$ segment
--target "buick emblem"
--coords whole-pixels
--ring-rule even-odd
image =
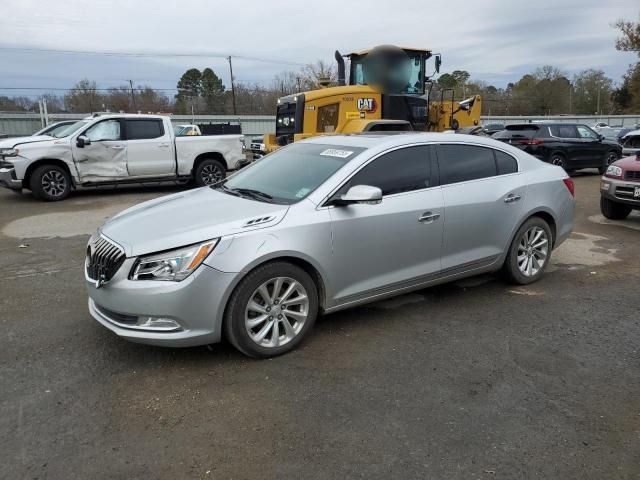
[[[97,279],[95,281],[95,288],[98,289],[105,283],[106,278],[104,273],[100,267],[97,275]]]

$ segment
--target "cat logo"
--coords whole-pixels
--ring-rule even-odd
[[[364,112],[373,113],[377,110],[377,105],[375,99],[371,98],[358,98],[357,101],[357,110]]]

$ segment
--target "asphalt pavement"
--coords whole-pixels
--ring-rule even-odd
[[[276,359],[257,361],[244,357],[227,344],[185,349],[166,349],[128,343],[101,326],[88,315],[82,267],[87,236],[108,217],[132,204],[173,192],[180,188],[135,188],[78,192],[62,203],[42,203],[25,194],[0,191],[0,479],[128,479],[141,478],[262,479],[281,478],[304,479],[639,479],[640,471],[640,211],[624,221],[605,221],[598,212],[598,175],[588,173],[575,175],[578,208],[575,232],[553,255],[553,263],[540,283],[517,288],[490,274],[428,289],[320,318],[308,339],[296,351]]]

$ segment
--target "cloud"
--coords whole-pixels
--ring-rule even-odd
[[[453,4],[449,1],[406,0],[401,3],[378,0],[346,1],[325,0],[319,9],[317,2],[241,0],[226,2],[192,0],[187,3],[162,0],[132,2],[124,0],[94,0],[88,3],[75,0],[4,0],[3,14],[0,20],[0,48],[13,46],[73,50],[147,52],[186,52],[244,56],[304,63],[321,58],[331,61],[336,48],[344,52],[389,43],[405,46],[429,47],[443,54],[443,70],[465,69],[471,72],[472,77],[500,85],[517,80],[522,73],[544,64],[556,65],[571,74],[586,68],[600,68],[617,81],[636,56],[617,52],[614,47],[617,32],[610,25],[618,18],[637,19],[638,11],[636,0],[578,0],[523,2],[500,0]],[[81,78],[94,79],[103,87],[123,84],[129,79],[159,88],[173,88],[182,72],[189,68],[210,66],[229,84],[228,65],[223,57],[140,58],[22,53],[0,50],[4,86],[68,87]],[[239,82],[266,83],[277,73],[294,67],[284,64],[235,59],[234,73]]]

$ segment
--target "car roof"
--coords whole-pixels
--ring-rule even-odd
[[[84,118],[84,120],[102,119],[119,118],[143,118],[141,119],[148,118],[157,119],[161,117],[165,117],[170,118],[170,115],[146,114],[140,114],[118,113],[109,113],[107,114],[95,114]]]
[[[461,134],[453,135],[445,133],[419,132],[404,132],[392,134],[387,133],[365,133],[332,135],[318,136],[303,140],[304,143],[320,144],[358,147],[367,149],[378,148],[391,148],[398,146],[409,145],[415,143],[429,142],[456,143],[467,143],[482,144],[493,147],[500,146],[501,148],[504,144],[490,138],[473,135],[467,135]]]

